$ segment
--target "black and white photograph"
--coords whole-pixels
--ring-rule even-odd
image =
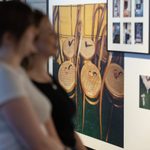
[[[142,44],[143,42],[143,23],[135,23],[135,44]]]
[[[113,0],[113,17],[120,17],[120,0]]]
[[[113,43],[117,43],[115,44],[120,43],[120,23],[113,23]]]
[[[143,17],[143,1],[145,0],[135,0],[135,17]]]
[[[124,23],[123,26],[123,32],[124,36],[123,40],[124,38],[123,43],[126,44],[131,44],[131,36],[132,38],[131,31],[131,23]]]
[[[120,23],[113,23],[113,43],[117,43],[115,44],[120,43]]]

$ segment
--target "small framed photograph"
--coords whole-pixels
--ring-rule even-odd
[[[142,44],[143,42],[143,23],[135,23],[135,44]]]
[[[139,80],[140,85],[139,83],[140,88],[139,103],[140,108],[147,109],[149,109],[150,111],[150,76],[142,75],[140,75],[140,80],[139,78],[140,82]]]
[[[143,17],[143,1],[145,0],[134,0],[136,1],[135,4],[135,17]]]
[[[120,23],[113,23],[113,43],[119,44],[120,42]]]
[[[132,0],[123,0],[124,4],[123,2],[123,16],[126,17],[131,17],[132,6],[132,2],[131,4]]]
[[[108,36],[107,45],[108,51],[126,52],[135,53],[150,54],[150,26],[150,1],[148,0],[107,0],[108,5],[107,10],[108,8],[108,21],[107,28]]]
[[[124,23],[123,26],[123,32],[124,36],[123,41],[124,44],[131,44],[131,36],[132,38],[131,29],[131,23]]]
[[[120,17],[120,0],[113,0],[113,17]]]

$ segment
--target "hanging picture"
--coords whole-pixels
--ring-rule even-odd
[[[150,53],[149,30],[149,24],[150,20],[149,17],[150,1],[148,0],[108,0],[108,26],[108,40],[107,42],[108,50],[111,51],[131,52],[136,53],[143,53],[148,54]]]
[[[150,111],[150,76],[142,75],[140,77],[140,99],[139,104],[140,108],[149,109]]]
[[[58,52],[56,57],[53,62],[53,74],[63,88],[68,94],[71,100],[75,102],[77,110],[77,114],[74,120],[76,131],[81,134],[90,137],[90,141],[95,140],[107,145],[109,150],[112,150],[112,147],[117,148],[119,150],[124,146],[124,80],[124,53],[107,52],[107,7],[106,3],[99,3],[97,4],[67,5],[57,5],[53,6],[53,24],[58,36]],[[117,22],[113,22],[114,32],[114,43],[120,43],[121,31],[121,24]],[[114,2],[115,9],[113,14],[116,18],[120,16],[120,0]],[[131,23],[126,22],[124,26],[124,33],[129,32],[130,33]],[[130,44],[130,38],[126,37],[126,41]],[[85,143],[89,146],[90,143]],[[99,147],[95,148],[99,150]]]

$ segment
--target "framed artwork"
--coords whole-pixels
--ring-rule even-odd
[[[108,39],[107,44],[109,52],[110,51],[119,51],[123,52],[142,53],[149,54],[150,52],[150,48],[149,35],[150,37],[149,30],[149,25],[150,21],[149,16],[150,10],[149,12],[150,6],[150,2],[147,0],[108,0],[108,27],[107,25],[108,31]]]
[[[140,75],[139,84],[140,82],[139,87],[140,85],[140,91],[139,100],[140,98],[139,104],[140,108],[149,109],[150,111],[150,90],[149,92],[150,88],[150,76],[144,75]]]
[[[102,146],[107,147],[106,150],[121,150],[124,146],[124,77],[124,53],[107,52],[107,4],[103,1],[99,1],[95,3],[91,3],[78,3],[74,4],[62,3],[56,3],[52,5],[52,20],[54,28],[58,35],[58,51],[57,55],[53,61],[53,76],[58,80],[60,84],[67,93],[71,100],[75,102],[77,110],[75,121],[75,129],[82,139],[85,145],[94,149],[98,149]],[[116,28],[116,35],[118,32],[119,24],[113,24]],[[86,141],[90,139],[90,143]],[[98,143],[92,145],[93,143]]]
[[[150,123],[148,119],[150,116],[150,70],[148,69],[150,66],[150,55],[143,55],[126,53],[125,56],[125,78],[124,84],[125,94],[125,100],[124,105],[125,109],[124,113],[124,117],[125,125],[124,123],[125,129],[125,150],[135,150],[133,149],[140,150],[149,150],[150,148],[149,140],[150,138],[149,131],[150,133]]]

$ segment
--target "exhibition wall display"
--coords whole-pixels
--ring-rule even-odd
[[[60,1],[51,0],[49,3],[49,16],[54,25],[55,29],[59,36],[59,44],[58,55],[54,61],[50,60],[49,67],[49,72],[55,76],[71,98],[77,105],[77,117],[75,118],[76,130],[85,145],[93,149],[100,150],[150,150],[149,140],[150,138],[150,123],[148,120],[150,113],[149,91],[150,73],[149,69],[150,65],[150,55],[122,53],[123,52],[147,53],[146,45],[144,42],[150,40],[144,36],[145,29],[142,29],[143,36],[141,39],[141,30],[142,24],[138,24],[140,22],[133,19],[129,21],[134,14],[135,19],[143,16],[143,28],[145,25],[147,20],[146,11],[142,10],[147,2],[146,0],[131,0],[132,4],[129,6],[130,0],[127,1],[128,3],[127,11],[125,6],[126,0],[114,1],[115,6],[114,11],[109,13],[111,15],[116,19],[118,17],[125,17],[121,23],[114,21],[111,22],[107,17],[107,13],[108,5],[106,0],[58,0]],[[108,37],[108,42],[112,42],[109,37],[113,38],[113,32],[109,29],[107,33],[106,27],[110,23],[109,27],[113,27],[119,31],[114,32],[114,35],[120,34],[120,49],[116,46],[114,49],[107,49],[107,35]],[[132,40],[128,40],[123,32],[132,29]],[[140,32],[138,36],[135,36],[134,31],[135,29]],[[143,8],[139,7],[139,4],[143,4]],[[139,47],[143,45],[143,49]],[[130,48],[131,44],[133,49]],[[116,44],[118,40],[115,40]],[[135,48],[137,43],[137,49]]]
[[[107,142],[123,147],[123,87],[124,73],[123,68],[123,64],[124,59],[122,54],[118,53],[108,53],[106,47],[106,40],[107,36],[106,27],[106,17],[107,9],[106,4],[100,3],[98,4],[72,5],[61,6],[61,5],[53,7],[53,23],[55,30],[59,36],[59,52],[54,63],[53,74],[58,80],[60,84],[66,91],[70,97],[72,99],[76,102],[77,110],[77,115],[75,121],[76,127],[76,131]]]
[[[56,58],[53,62],[53,74],[58,80],[61,85],[66,91],[72,100],[76,103],[77,109],[77,115],[75,119],[76,131],[82,134],[104,142],[109,143],[117,147],[124,147],[124,127],[123,129],[124,119],[123,115],[124,109],[124,55],[121,53],[109,53],[106,48],[107,44],[107,4],[103,1],[99,1],[99,3],[71,5],[57,4],[52,7],[53,11],[52,20],[55,30],[59,36],[59,45],[58,54]]]
[[[108,0],[108,50],[111,51],[131,52],[138,53],[150,53],[149,48],[149,21],[149,9],[150,4],[148,0]]]

